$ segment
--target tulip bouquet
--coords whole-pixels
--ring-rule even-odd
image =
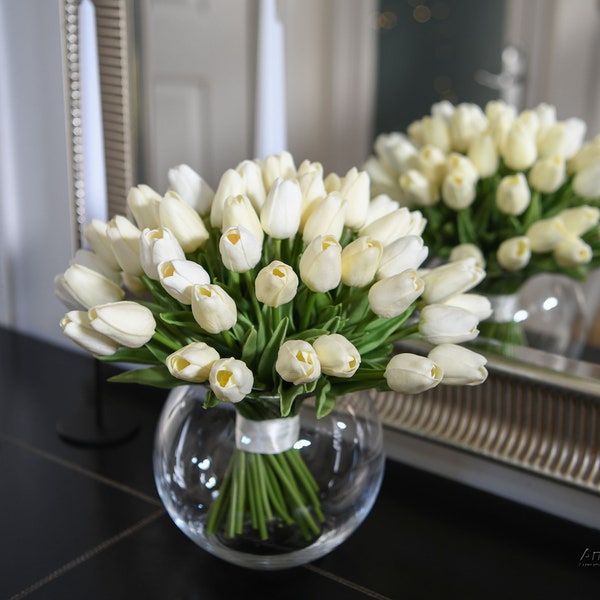
[[[224,173],[215,192],[189,167],[182,165],[169,171],[170,188],[163,197],[144,184],[131,189],[127,201],[132,217],[116,216],[107,223],[93,220],[84,231],[90,249],[79,250],[67,270],[56,278],[56,294],[70,310],[60,324],[66,336],[99,359],[147,365],[118,374],[113,380],[167,387],[194,384],[206,385],[206,409],[223,402],[235,404],[240,427],[253,431],[263,423],[282,423],[282,439],[305,398],[313,397],[318,418],[335,409],[336,397],[353,391],[374,388],[416,394],[439,384],[474,385],[486,380],[485,358],[456,344],[476,338],[482,309],[481,298],[467,292],[484,278],[484,271],[471,257],[424,272],[417,270],[429,254],[421,236],[426,223],[421,212],[398,207],[386,198],[371,200],[369,175],[352,167],[342,178],[333,173],[325,177],[320,164],[304,161],[297,169],[292,156],[286,152],[263,160],[247,160]],[[251,514],[253,525],[265,539],[270,521],[296,522],[308,538],[318,534],[320,515],[318,491],[294,444],[293,434],[290,444],[277,444],[275,465],[259,447],[247,461],[244,445],[235,450],[231,470],[208,517],[208,529],[234,538],[242,526],[236,515]],[[394,352],[396,341],[417,336],[434,346],[428,356]]]
[[[583,143],[587,125],[578,118],[557,121],[555,108],[546,104],[519,113],[511,106],[501,101],[489,102],[483,110],[475,104],[464,103],[454,106],[445,101],[433,105],[431,114],[411,124],[406,133],[381,134],[374,144],[375,154],[364,166],[371,178],[373,195],[385,194],[405,206],[421,210],[429,223],[423,235],[431,256],[452,261],[469,256],[485,267],[487,276],[477,290],[492,297],[513,295],[530,276],[540,273],[557,273],[581,280],[600,263],[599,207],[600,201],[600,136],[591,142]]]

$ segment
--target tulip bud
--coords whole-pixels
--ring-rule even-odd
[[[421,148],[414,162],[414,167],[437,186],[443,178],[446,171],[446,155],[438,148],[434,146],[425,146]]]
[[[371,181],[371,193],[375,195],[383,193],[393,193],[393,189],[396,184],[397,175],[390,172],[376,156],[370,156],[363,164],[362,168],[367,172]]]
[[[537,158],[537,148],[534,133],[520,122],[515,122],[508,131],[504,145],[502,149],[502,156],[506,165],[511,169],[522,171],[527,169],[534,163]]]
[[[292,155],[288,151],[284,151],[278,155],[271,155],[265,158],[262,164],[263,179],[266,191],[270,190],[276,179],[294,179],[296,176],[296,169]]]
[[[334,192],[340,192],[342,185],[342,181],[340,177],[335,173],[331,173],[324,179],[324,183],[325,189],[327,194]]]
[[[466,243],[459,244],[452,249],[449,258],[449,262],[455,262],[464,259],[470,258],[475,260],[475,264],[481,268],[485,268],[486,262],[482,252],[480,248],[474,244]]]
[[[138,276],[143,273],[140,260],[140,254],[139,250],[140,244],[141,231],[127,219],[122,216],[118,215],[108,222],[106,231],[115,256],[122,270],[130,274]]]
[[[531,250],[530,239],[525,236],[517,236],[503,241],[499,246],[497,250],[496,257],[499,264],[502,268],[511,271],[517,271],[528,265],[531,258]]]
[[[367,237],[361,236],[343,248],[341,256],[342,264],[342,282],[351,287],[363,287],[371,283],[378,268],[382,253],[382,247],[380,242]]]
[[[587,199],[595,199],[600,198],[600,160],[592,163],[577,173],[573,180],[573,188],[576,194]]]
[[[92,328],[123,346],[130,348],[137,348],[142,346],[150,340],[154,335],[156,324],[151,311],[143,305],[130,301],[120,301],[96,306],[89,309],[88,314]]]
[[[99,219],[94,219],[84,227],[83,235],[91,248],[100,258],[107,265],[114,270],[120,270],[120,266],[115,256],[109,239],[107,233],[107,224]]]
[[[580,236],[598,225],[600,217],[600,210],[596,207],[585,205],[562,210],[558,216],[560,218],[569,234],[576,236]]]
[[[192,252],[203,246],[209,236],[208,232],[202,220],[199,215],[192,207],[187,204],[174,192],[167,192],[160,205],[159,214],[161,226],[168,228],[179,242],[184,252]]]
[[[560,266],[567,268],[575,267],[580,265],[587,264],[591,261],[593,255],[591,247],[580,238],[575,236],[569,236],[560,242],[553,250],[553,257]]]
[[[399,203],[388,196],[389,195],[381,194],[373,198],[370,202],[365,223],[363,229],[378,219],[394,212],[400,208]]]
[[[318,292],[325,292],[335,288],[340,283],[342,273],[341,246],[335,237],[329,235],[316,237],[306,248],[300,259],[299,265],[300,277],[307,287],[313,291]]]
[[[380,134],[376,139],[374,145],[375,152],[385,167],[392,173],[397,175],[402,173],[407,170],[418,153],[417,149],[404,134],[396,133],[390,134]]]
[[[440,115],[434,115],[430,117],[424,117],[421,122],[423,143],[426,145],[431,145],[437,147],[446,155],[451,149],[451,141],[449,128],[446,119]]]
[[[275,367],[276,372],[280,375],[283,380],[298,385],[311,382],[317,380],[321,374],[321,366],[315,350],[313,346],[304,340],[290,340],[283,343],[279,349]]]
[[[342,234],[348,206],[347,201],[337,192],[333,192],[329,194],[314,207],[304,226],[303,235],[303,240],[305,244],[309,244],[316,238],[320,236],[329,235],[339,241]]]
[[[449,123],[452,116],[455,110],[455,106],[450,101],[446,100],[442,100],[432,104],[431,107],[431,116],[437,116],[442,117],[447,124]]]
[[[192,312],[196,321],[205,331],[215,334],[232,328],[237,323],[237,310],[235,302],[222,287],[212,284],[193,285],[192,292]]]
[[[241,225],[230,227],[224,231],[219,242],[219,248],[223,265],[232,272],[244,273],[251,270],[259,261],[262,255],[262,246],[260,241],[247,229]]]
[[[210,283],[210,279],[209,275],[203,267],[197,263],[192,261],[180,259],[174,259],[161,262],[157,269],[161,285],[169,294],[183,304],[190,305],[192,296],[192,289],[194,285],[202,285]]]
[[[600,135],[593,142],[589,142],[583,145],[581,149],[576,154],[569,162],[569,172],[574,173],[581,171],[594,163],[600,163]]]
[[[531,193],[526,179],[524,173],[518,173],[514,175],[505,176],[501,181],[496,192],[496,204],[499,210],[504,213],[517,216],[522,214],[529,206],[531,198]]]
[[[246,190],[245,182],[237,171],[233,169],[228,169],[222,175],[211,205],[210,220],[211,226],[220,229],[222,225],[222,217],[224,204],[227,198],[231,196],[236,196],[245,194]]]
[[[427,220],[419,210],[415,210],[410,212],[409,224],[405,232],[405,236],[413,235],[417,236],[421,236],[425,229],[427,224]]]
[[[173,377],[183,380],[195,383],[203,383],[208,379],[212,366],[220,357],[217,351],[203,342],[195,342],[183,347],[168,356],[165,361],[166,366]]]
[[[289,302],[295,297],[299,281],[297,275],[291,267],[280,261],[274,261],[259,271],[255,281],[255,294],[257,299],[261,302],[269,306],[274,307],[280,306]]]
[[[517,123],[527,129],[535,138],[540,128],[540,119],[536,111],[529,109],[525,109],[517,116],[516,123]]]
[[[67,269],[62,276],[58,276],[55,280],[57,297],[69,308],[87,309],[95,305],[121,300],[124,296],[124,292],[121,287],[99,273],[81,265],[74,264]]]
[[[487,120],[483,112],[479,106],[469,103],[462,103],[457,106],[450,119],[450,132],[453,149],[459,152],[466,152],[472,141],[486,129],[487,125]]]
[[[443,370],[442,384],[447,385],[478,385],[484,382],[487,378],[488,373],[485,365],[487,362],[486,358],[468,349],[458,345],[452,344],[440,344],[431,350],[428,355],[431,360]]]
[[[347,209],[345,212],[345,217],[344,224],[352,230],[358,230],[364,225],[366,218],[370,200],[370,180],[368,174],[364,171],[359,172],[354,166],[346,174],[343,180],[342,186],[339,192],[346,202]]]
[[[485,272],[481,267],[477,265],[475,259],[469,258],[448,263],[432,269],[423,276],[424,287],[423,298],[427,304],[439,303],[457,294],[462,293],[471,289],[480,283],[485,278]]]
[[[157,268],[160,263],[167,260],[185,259],[185,254],[178,241],[168,229],[163,227],[153,230],[147,229],[143,230],[140,240],[140,258],[142,267],[146,275],[151,279],[158,280],[159,276]]]
[[[419,147],[424,146],[423,128],[421,120],[416,120],[409,124],[407,128],[407,133],[409,138],[412,143]]]
[[[298,180],[302,194],[302,205],[300,230],[303,231],[306,222],[314,210],[327,195],[323,179],[322,172],[316,170],[307,171],[300,175]]]
[[[203,178],[186,164],[182,164],[168,170],[168,178],[170,187],[186,204],[190,206],[199,214],[204,216],[209,214],[214,197],[214,192],[210,186],[203,180]]]
[[[509,131],[516,118],[516,111],[515,107],[502,101],[490,101],[486,106],[485,110],[489,125],[488,129],[493,138],[497,148],[503,148]]]
[[[102,260],[102,258],[97,255],[91,250],[81,248],[76,251],[74,257],[70,260],[70,265],[77,264],[84,266],[103,275],[118,285],[121,280],[121,273],[118,271],[113,269]]]
[[[539,119],[540,129],[544,129],[556,123],[556,107],[547,103],[540,103],[534,110],[537,115]]]
[[[392,318],[401,314],[418,298],[421,296],[424,290],[424,283],[418,276],[416,271],[412,270],[408,270],[388,278],[380,280],[373,284],[368,293],[369,305],[373,313],[380,317],[387,318]]]
[[[285,239],[293,237],[298,231],[300,223],[302,204],[302,194],[298,181],[278,178],[273,183],[261,210],[260,219],[263,230],[274,239]]]
[[[410,207],[415,206],[431,206],[437,203],[439,199],[439,192],[435,183],[426,177],[419,171],[415,169],[411,169],[399,177],[399,185],[405,200],[404,204]]]
[[[246,191],[246,195],[250,201],[256,213],[259,214],[266,197],[266,192],[263,180],[261,167],[256,161],[244,160],[237,166],[236,170],[240,175]]]
[[[149,186],[141,184],[136,187],[130,188],[127,198],[127,205],[137,224],[140,229],[148,228],[153,229],[159,227],[160,223],[159,216],[159,207],[162,197]]]
[[[224,203],[222,217],[222,232],[234,226],[242,226],[251,233],[258,241],[262,245],[264,238],[264,232],[262,228],[258,214],[255,211],[249,198],[244,195],[231,196],[226,199]]]
[[[476,338],[479,332],[477,328],[478,322],[477,316],[463,309],[443,304],[431,304],[424,307],[420,312],[419,331],[424,340],[434,345],[445,343],[462,343]]]
[[[484,134],[474,139],[470,146],[467,154],[468,158],[475,167],[478,173],[479,177],[484,178],[490,177],[497,172],[499,164],[499,156],[494,138],[489,134]]]
[[[557,216],[552,218],[539,220],[531,225],[527,230],[526,235],[529,239],[530,243],[531,251],[537,253],[545,253],[554,249],[568,234],[565,226],[562,220]]]
[[[566,164],[562,157],[556,155],[550,157],[541,159],[535,162],[530,171],[528,177],[530,183],[533,188],[543,193],[552,193],[559,189],[566,179]]]
[[[452,173],[456,174],[460,173],[462,177],[469,179],[475,182],[479,179],[479,174],[475,166],[470,159],[463,155],[456,152],[451,152],[445,159],[445,166],[444,173],[448,174]]]
[[[442,369],[429,358],[410,353],[395,354],[388,363],[384,374],[387,384],[391,390],[405,394],[416,394],[421,393],[438,385],[442,380],[443,374]]]
[[[586,133],[586,126],[585,122],[577,118],[572,118],[563,122],[559,122],[545,128],[538,137],[538,152],[541,157],[546,157],[557,155],[567,159],[573,157],[581,147]]]
[[[384,247],[389,244],[398,239],[405,236],[411,223],[411,214],[408,208],[402,207],[384,216],[383,216],[367,225],[360,230],[359,235],[364,236],[368,236],[381,242]]]
[[[109,356],[114,354],[120,345],[110,338],[98,332],[91,327],[89,318],[86,311],[71,310],[60,320],[60,326],[65,336],[75,343],[83,349],[95,356]]]
[[[470,293],[462,293],[444,300],[443,305],[461,308],[475,315],[479,321],[483,321],[491,316],[493,311],[489,298],[483,295]]]
[[[219,400],[226,402],[235,403],[242,401],[252,390],[254,382],[254,377],[252,372],[243,361],[232,358],[226,358],[215,361],[211,368],[209,376],[209,382],[211,390]]]
[[[346,378],[352,377],[360,366],[361,360],[360,354],[356,348],[350,341],[340,334],[331,334],[318,337],[313,344],[314,349],[320,363],[322,373],[335,377]]]
[[[296,177],[299,180],[307,174],[317,174],[323,177],[323,167],[321,163],[317,162],[312,162],[308,160],[304,160],[298,168],[297,170]]]
[[[414,270],[418,269],[428,256],[428,248],[421,237],[416,235],[408,235],[391,243],[384,248],[377,272],[377,278],[382,279],[389,278],[408,270]]]
[[[451,171],[444,179],[442,186],[442,198],[444,203],[450,208],[457,211],[469,207],[473,202],[476,196],[476,182],[468,176],[466,176],[460,171]]]

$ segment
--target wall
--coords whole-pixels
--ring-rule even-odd
[[[53,294],[53,279],[55,274],[64,271],[73,252],[73,242],[69,192],[69,179],[61,43],[61,0],[0,0],[0,323],[44,339],[65,343],[58,323],[65,310]]]

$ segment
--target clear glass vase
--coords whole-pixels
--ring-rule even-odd
[[[183,386],[171,391],[158,422],[153,458],[155,479],[159,494],[169,514],[177,526],[198,545],[214,555],[234,564],[255,569],[281,569],[300,565],[321,557],[343,542],[363,521],[372,507],[379,491],[384,471],[383,441],[381,423],[367,391],[339,397],[334,411],[321,419],[316,418],[314,405],[310,398],[303,401],[299,414],[299,431],[292,447],[284,452],[257,453],[239,449],[239,420],[235,405],[220,403],[214,408],[203,408],[205,389],[201,386]],[[236,418],[238,422],[236,447]]]

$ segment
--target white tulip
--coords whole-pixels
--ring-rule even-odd
[[[223,232],[219,242],[219,248],[222,261],[224,266],[232,272],[243,273],[250,271],[259,262],[262,255],[262,244],[254,235],[254,234],[243,226],[239,225],[230,227]]]
[[[455,109],[450,119],[450,132],[452,143],[452,148],[459,152],[466,152],[472,141],[486,129],[487,125],[487,120],[484,113],[479,106],[469,103],[461,103]]]
[[[373,313],[380,317],[387,318],[392,318],[401,314],[418,298],[421,296],[424,290],[424,283],[415,270],[407,270],[388,278],[380,280],[373,284],[369,290],[368,295],[369,305]]]
[[[597,160],[578,172],[573,179],[573,190],[580,196],[587,199],[595,199],[600,198],[600,160]]]
[[[537,147],[534,133],[520,122],[515,122],[511,127],[506,136],[506,140],[502,149],[502,156],[506,165],[511,169],[522,171],[527,169],[537,160]]]
[[[173,377],[190,382],[197,383],[202,383],[208,380],[211,369],[214,363],[220,359],[219,353],[213,348],[202,342],[193,342],[171,354],[166,358],[165,363],[169,371]]]
[[[530,132],[535,138],[540,128],[540,118],[538,114],[535,110],[527,109],[521,112],[517,117],[516,122],[517,123],[522,126]]]
[[[418,269],[428,256],[428,247],[424,245],[422,237],[415,235],[408,235],[393,242],[385,247],[383,251],[377,272],[377,277],[380,279],[388,278],[408,270],[414,270]]]
[[[406,131],[411,142],[418,147],[424,146],[424,141],[422,120],[416,120],[409,124]]]
[[[418,153],[417,149],[411,141],[404,135],[400,133],[393,133],[389,134],[380,134],[376,139],[374,145],[375,152],[385,167],[393,174],[400,174],[407,170]]]
[[[251,232],[258,241],[262,245],[264,238],[264,232],[260,223],[260,219],[253,206],[249,198],[245,195],[239,195],[237,196],[230,196],[225,200],[223,208],[221,231],[224,231],[232,227],[241,225],[247,230]]]
[[[191,304],[193,316],[202,329],[210,333],[216,334],[232,328],[237,323],[237,310],[235,302],[227,293],[224,289],[214,284],[202,284],[193,286],[192,291],[192,300]]]
[[[537,115],[539,119],[540,128],[543,129],[555,124],[557,119],[556,112],[556,107],[547,103],[539,103],[534,110]]]
[[[225,402],[236,403],[242,401],[252,390],[254,382],[254,377],[252,372],[243,361],[232,358],[226,358],[215,361],[211,368],[209,376],[209,383],[212,391],[218,399]]]
[[[442,100],[432,104],[431,109],[431,116],[437,116],[442,117],[447,124],[448,124],[455,110],[455,106],[450,101],[446,100]]]
[[[376,156],[371,156],[363,163],[362,167],[368,174],[371,181],[372,194],[389,193],[393,193],[393,189],[396,184],[397,174],[390,172]]]
[[[461,308],[475,315],[479,321],[485,320],[491,316],[493,311],[489,298],[483,295],[471,293],[462,293],[444,300],[443,304],[449,306]]]
[[[445,159],[445,163],[444,174],[448,174],[452,173],[459,174],[463,177],[471,180],[475,183],[479,178],[479,173],[476,167],[467,156],[465,156],[456,152],[451,152]]]
[[[72,310],[63,317],[60,322],[60,326],[65,336],[75,343],[83,349],[95,356],[109,356],[114,354],[120,346],[110,338],[98,332],[91,327],[87,311],[82,311]]]
[[[304,175],[311,173],[312,174],[319,174],[322,178],[323,174],[323,167],[321,163],[317,162],[312,162],[305,159],[297,169],[296,177],[299,181]]]
[[[214,191],[201,176],[185,163],[168,170],[168,179],[170,187],[186,204],[190,206],[199,214],[204,216],[209,214],[214,197]]]
[[[401,353],[393,356],[389,362],[384,373],[387,384],[391,390],[405,394],[419,394],[436,386],[442,381],[443,373],[442,369],[430,359],[426,357],[410,353]]]
[[[312,212],[327,195],[322,173],[316,169],[311,171],[307,171],[300,175],[298,180],[302,194],[302,205],[300,230],[303,231],[306,223]]]
[[[136,222],[138,227],[142,230],[146,228],[154,229],[160,226],[159,213],[159,208],[162,198],[157,192],[147,185],[142,184],[135,187],[131,187],[127,196],[127,205]]]
[[[367,215],[370,199],[370,180],[368,174],[364,171],[358,171],[354,166],[345,174],[339,194],[346,200],[347,209],[345,213],[345,219],[344,224],[352,230],[358,230],[364,225]]]
[[[557,245],[553,251],[553,257],[560,266],[567,268],[575,267],[580,265],[587,264],[591,261],[593,255],[591,247],[580,238],[576,236],[568,236]]]
[[[491,134],[484,134],[474,139],[470,146],[467,154],[468,158],[475,167],[480,177],[485,178],[492,176],[497,172],[499,164],[499,155],[496,144]]]
[[[331,334],[318,337],[313,344],[314,349],[320,363],[322,373],[335,377],[346,378],[350,378],[355,374],[359,367],[361,362],[361,358],[359,353],[355,346],[346,338],[339,334]]]
[[[280,261],[276,260],[260,270],[256,277],[255,284],[255,294],[257,299],[261,302],[269,306],[274,307],[280,306],[289,302],[295,297],[299,283],[298,276],[290,266]]]
[[[162,228],[168,228],[179,242],[184,252],[192,252],[203,246],[209,236],[208,232],[200,216],[192,207],[187,204],[174,192],[170,191],[164,197],[159,207],[159,215]]]
[[[469,258],[451,262],[432,269],[423,276],[424,287],[423,298],[426,303],[431,304],[439,303],[457,294],[465,292],[473,288],[481,282],[485,276],[485,272],[483,268],[477,264],[475,259]]]
[[[405,232],[405,236],[414,235],[421,236],[425,229],[427,224],[427,220],[419,210],[410,211],[410,215],[408,227]]]
[[[529,239],[532,252],[539,253],[544,253],[552,250],[569,234],[562,220],[558,216],[553,218],[543,219],[532,224],[527,230],[526,235]]]
[[[303,235],[303,240],[305,244],[310,244],[315,238],[325,235],[329,235],[339,240],[342,234],[347,212],[348,204],[345,198],[338,192],[330,193],[314,207],[310,215],[304,224]]]
[[[143,273],[140,260],[140,252],[139,252],[141,232],[136,226],[123,216],[117,215],[107,223],[107,235],[112,247],[115,256],[122,270],[132,275],[138,276]]]
[[[511,271],[517,271],[522,269],[529,264],[531,257],[531,248],[530,239],[526,236],[517,236],[503,241],[498,247],[496,255],[499,265],[504,269]]]
[[[321,374],[321,365],[315,350],[313,346],[304,340],[290,340],[285,342],[280,346],[276,360],[275,369],[282,379],[295,385],[299,385],[317,380]]]
[[[516,110],[514,106],[510,105],[503,101],[490,101],[486,106],[485,110],[488,121],[488,129],[493,138],[497,148],[503,148],[509,131],[516,119]]]
[[[419,325],[419,331],[424,340],[434,345],[445,343],[462,343],[476,338],[479,332],[477,328],[478,322],[477,316],[462,308],[441,304],[431,304],[424,307],[421,311]]]
[[[364,227],[363,228],[369,225],[378,219],[394,212],[400,208],[399,203],[385,194],[380,194],[373,198],[370,202]]]
[[[120,270],[120,266],[115,256],[109,239],[107,233],[107,224],[99,219],[94,219],[84,226],[83,235],[91,248],[99,258],[113,270]]]
[[[406,206],[431,206],[437,203],[439,199],[439,192],[435,182],[429,179],[419,171],[415,169],[410,169],[399,177],[399,185],[404,197]]]
[[[371,283],[374,278],[380,263],[383,249],[380,242],[364,236],[361,236],[343,248],[341,256],[342,264],[342,282],[346,285],[353,287],[363,287]]]
[[[538,159],[529,172],[528,177],[530,183],[533,188],[543,193],[552,193],[559,189],[566,180],[566,164],[563,158],[557,154],[546,158]]]
[[[192,291],[194,285],[202,285],[210,283],[210,277],[206,270],[196,262],[182,259],[175,259],[161,262],[157,269],[161,285],[169,294],[180,302],[186,305],[191,305]]]
[[[263,180],[261,167],[257,162],[250,160],[244,160],[235,168],[239,174],[245,187],[246,195],[249,199],[256,213],[259,214],[266,198],[266,192]]]
[[[569,234],[576,236],[580,236],[598,225],[600,218],[600,209],[586,205],[562,210],[558,216],[560,218]]]
[[[443,178],[446,171],[446,155],[438,148],[434,146],[423,146],[420,150],[414,162],[414,167],[417,169],[436,185],[440,183]]]
[[[154,335],[156,324],[151,311],[143,305],[130,301],[120,301],[96,306],[89,309],[88,314],[92,328],[123,346],[130,348],[137,348],[142,346],[150,340]]]
[[[185,254],[178,241],[166,227],[161,227],[153,230],[148,229],[142,230],[142,235],[140,239],[140,258],[142,267],[146,275],[151,279],[158,280],[159,276],[157,268],[160,263],[167,260],[185,259]]]
[[[235,169],[228,169],[222,175],[212,202],[210,214],[210,222],[211,226],[220,229],[222,225],[222,218],[224,203],[229,196],[238,196],[246,193],[246,185],[240,174]]]
[[[431,145],[436,147],[446,154],[451,150],[451,139],[447,119],[440,115],[425,116],[421,122],[423,142],[427,145]]]
[[[582,146],[586,131],[586,125],[583,120],[576,118],[572,118],[565,121],[556,123],[545,128],[538,136],[538,152],[541,157],[546,157],[558,155],[566,159],[573,157]]]
[[[299,266],[300,278],[308,288],[315,292],[325,292],[337,287],[341,280],[342,272],[342,247],[334,236],[326,235],[315,238],[306,248],[300,259]]]
[[[458,345],[452,344],[440,344],[431,350],[428,355],[431,360],[443,370],[442,384],[449,385],[478,385],[482,383],[487,379],[488,373],[485,367],[487,362],[486,358],[477,353]]]
[[[273,183],[261,210],[260,219],[263,230],[271,237],[277,239],[285,239],[293,237],[299,231],[302,207],[302,194],[298,181],[287,179],[277,178]]]
[[[79,248],[75,253],[73,257],[70,261],[69,265],[78,264],[87,267],[103,275],[118,285],[121,280],[121,275],[119,271],[111,268],[103,259],[90,249]]]
[[[485,268],[486,264],[485,258],[480,248],[474,244],[468,243],[462,243],[464,244],[459,244],[452,248],[449,257],[449,261],[452,262],[458,261],[464,259],[471,258],[475,260],[475,264],[481,268]]]
[[[568,165],[570,173],[576,173],[586,168],[594,163],[600,163],[600,134],[594,141],[586,143],[582,147],[570,161]]]
[[[265,158],[262,164],[263,179],[267,193],[277,179],[294,179],[297,173],[292,154],[284,150],[280,155],[271,155]]]
[[[324,184],[325,188],[327,194],[334,192],[339,192],[342,187],[342,179],[335,173],[329,173],[324,180]]]
[[[381,217],[365,226],[360,230],[359,235],[364,236],[368,236],[381,242],[384,247],[407,234],[411,221],[411,213],[407,207],[402,207]]]
[[[82,265],[74,264],[67,268],[63,275],[56,278],[55,282],[57,286],[56,295],[70,308],[83,308],[87,309],[95,305],[121,300],[124,296],[124,291],[115,283],[101,274]]]
[[[529,206],[531,199],[531,192],[525,176],[522,172],[516,174],[503,177],[496,191],[496,204],[499,210],[504,213],[517,216],[522,214]]]
[[[471,177],[464,175],[461,170],[450,172],[444,179],[442,186],[442,200],[451,209],[458,211],[468,207],[472,204],[476,196],[476,183]]]

